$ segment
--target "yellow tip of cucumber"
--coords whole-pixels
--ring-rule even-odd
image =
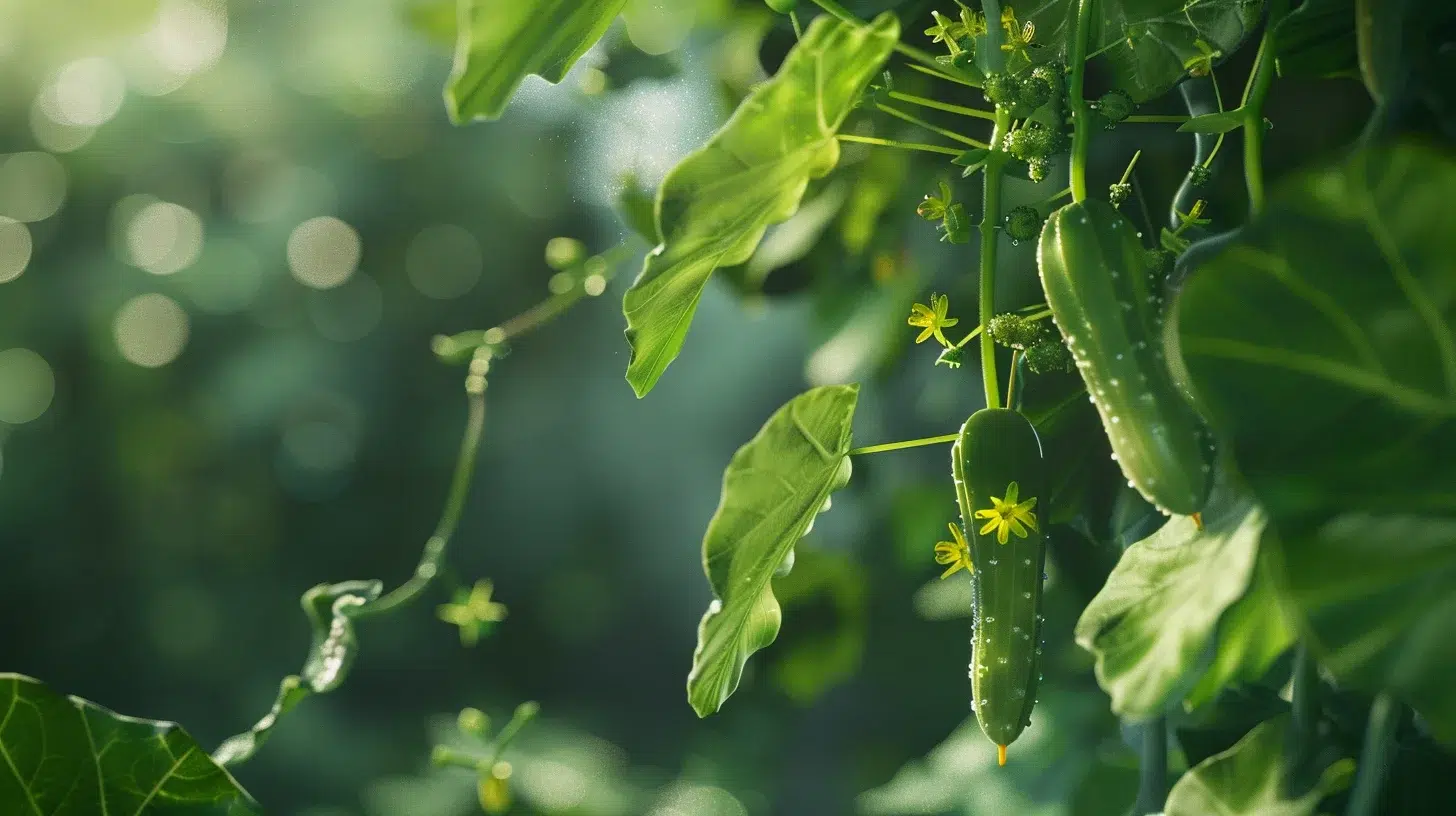
[[[1193,513],[1191,516],[1197,530],[1202,531],[1204,528],[1203,518],[1201,513]]]
[[[998,754],[998,766],[1005,766],[1007,759],[1007,746],[997,744]]]

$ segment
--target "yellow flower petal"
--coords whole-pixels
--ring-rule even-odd
[[[1018,482],[1012,481],[1008,485],[1003,503],[1009,505],[1016,505],[1018,500],[1019,492],[1019,486]]]
[[[1003,522],[998,522],[997,539],[999,544],[1004,545],[1008,543],[1008,525]]]
[[[979,531],[978,535],[986,535],[1000,527],[1002,523],[1001,519],[998,517],[987,522]]]
[[[926,327],[918,336],[914,342],[918,344],[923,342],[936,334],[937,330],[933,327]]]
[[[978,518],[984,518],[999,519],[1001,515],[997,510],[991,509],[983,509],[981,510],[975,511],[974,516]]]
[[[1019,520],[1014,518],[1008,521],[1007,525],[1012,533],[1021,538],[1027,538],[1028,534],[1026,529]]]

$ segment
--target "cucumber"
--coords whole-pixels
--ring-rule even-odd
[[[1039,678],[1038,660],[1041,647],[1043,569],[1045,565],[1044,508],[1038,504],[1015,516],[1017,524],[1003,524],[995,513],[997,502],[1027,503],[1043,497],[1046,483],[1040,439],[1031,423],[1018,412],[1006,409],[984,409],[972,415],[964,424],[951,454],[958,503],[971,548],[974,615],[971,664],[972,704],[983,732],[1000,750],[1000,762],[1005,763],[1005,750],[1029,724]]]
[[[1176,387],[1165,362],[1162,335],[1164,297],[1146,273],[1143,250],[1133,226],[1107,202],[1091,199],[1061,208],[1049,218],[1041,236],[1039,261],[1042,283],[1054,319],[1074,357],[1076,365],[1101,416],[1115,456],[1127,480],[1151,503],[1167,514],[1195,515],[1205,506],[1211,486],[1211,468],[1207,460],[1209,441],[1198,417]]]

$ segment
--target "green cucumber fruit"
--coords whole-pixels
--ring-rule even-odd
[[[1055,322],[1062,333],[1102,419],[1115,456],[1130,484],[1164,513],[1193,516],[1203,508],[1211,488],[1211,468],[1207,460],[1209,443],[1199,418],[1176,387],[1165,360],[1162,336],[1164,294],[1147,275],[1143,248],[1132,225],[1107,202],[1091,199],[1065,206],[1050,216],[1041,235],[1039,261],[1042,284]]]
[[[971,549],[974,614],[970,671],[974,709],[984,734],[1003,750],[1016,739],[1028,724],[1039,680],[1038,660],[1041,648],[1043,570],[1045,565],[1045,536],[1036,514],[1047,512],[1033,502],[1044,495],[1046,481],[1041,443],[1033,426],[1021,413],[1006,409],[982,409],[967,419],[952,450],[952,468],[960,511]],[[1019,512],[996,511],[1011,505],[1021,506]]]

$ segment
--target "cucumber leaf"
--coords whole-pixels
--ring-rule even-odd
[[[814,20],[773,79],[755,89],[708,144],[682,161],[663,181],[656,204],[658,247],[647,257],[643,270],[624,297],[626,336],[632,352],[626,377],[639,397],[649,392],[681,348],[704,287],[715,269],[747,262],[770,225],[784,221],[796,212],[810,180],[827,175],[837,164],[840,150],[835,134],[869,81],[875,77],[898,39],[899,27],[893,15],[883,14],[870,27],[860,27],[822,15]]]
[[[1355,761],[1347,758],[1336,761],[1325,769],[1312,790],[1294,799],[1284,798],[1283,781],[1287,766],[1284,756],[1285,735],[1291,716],[1286,714],[1260,724],[1230,749],[1205,760],[1179,779],[1167,797],[1165,816],[1206,816],[1210,814],[1258,814],[1262,816],[1314,816],[1322,799],[1346,789],[1354,777]]]
[[[1180,125],[1177,132],[1216,134],[1227,133],[1244,126],[1244,110],[1240,108],[1231,111],[1217,112],[1194,117]]]
[[[108,813],[135,816],[161,812],[202,816],[254,816],[261,812],[256,803],[182,728],[172,723],[126,717],[81,699],[63,696],[37,680],[16,674],[0,674],[0,771],[0,802],[7,803],[6,812],[46,814],[50,816],[91,816]]]
[[[1323,78],[1347,77],[1359,79],[1360,75],[1356,33],[1356,0],[1307,0],[1280,21],[1277,35],[1279,46],[1276,64],[1281,77]]]
[[[1158,531],[1128,547],[1103,588],[1087,607],[1074,630],[1078,644],[1094,654],[1096,678],[1111,698],[1113,712],[1128,719],[1155,717],[1192,693],[1195,702],[1207,702],[1228,682],[1260,675],[1292,643],[1292,632],[1283,624],[1271,593],[1254,590],[1260,540],[1265,528],[1265,515],[1247,496],[1220,481],[1203,516],[1205,529],[1199,530],[1190,517],[1174,517]]]
[[[1189,61],[1211,59],[1216,62],[1233,54],[1259,20],[1263,3],[1246,0],[1203,0],[1191,3],[1186,0],[1098,0],[1087,50],[1108,64],[1114,86],[1126,91],[1139,103],[1161,96],[1189,75]],[[1007,68],[1013,70],[1035,61],[1067,60],[1076,20],[1078,0],[1011,0],[1002,5],[1015,11],[1018,21],[1035,23],[1034,42],[1043,46],[1009,58]]]
[[[737,687],[749,655],[775,641],[780,627],[781,611],[770,581],[790,557],[796,542],[810,530],[814,517],[828,506],[830,493],[847,483],[851,469],[849,457],[852,420],[858,398],[858,385],[817,387],[794,398],[774,413],[754,438],[736,452],[725,471],[722,496],[702,543],[705,571],[715,597],[701,621],[693,664],[687,683],[689,701],[700,717],[716,712]]]
[[[575,63],[602,36],[624,5],[626,0],[460,0],[454,64],[445,89],[446,109],[453,123],[458,124],[474,120],[499,118],[517,87],[528,74],[537,74],[554,83],[560,82]]]
[[[1442,741],[1456,745],[1456,641],[1448,635],[1456,601],[1456,423],[1456,232],[1451,229],[1447,199],[1456,182],[1456,160],[1424,147],[1399,146],[1355,155],[1344,164],[1294,178],[1229,248],[1210,260],[1187,282],[1177,305],[1181,348],[1195,394],[1275,528],[1276,579],[1299,627],[1323,664],[1345,683],[1368,690],[1386,690],[1418,709]]]

